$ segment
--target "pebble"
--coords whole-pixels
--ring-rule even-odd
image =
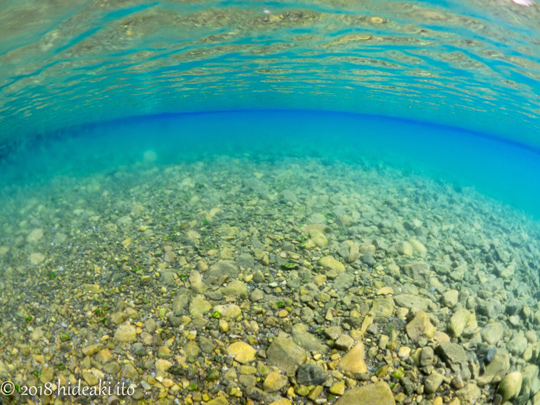
[[[348,350],[352,347],[354,343],[354,339],[352,339],[349,335],[345,334],[343,334],[335,341],[334,346],[335,347],[341,350]]]
[[[33,229],[27,237],[27,242],[32,243],[36,242],[43,238],[43,236],[44,234],[42,229]]]
[[[242,364],[248,363],[254,360],[256,351],[252,346],[244,342],[237,342],[228,346],[227,351],[228,354],[234,357],[234,360]]]
[[[360,404],[379,405],[395,405],[394,397],[390,388],[386,382],[376,382],[378,383],[371,384],[346,391],[342,397],[336,402],[336,405],[356,405]]]
[[[411,256],[415,253],[414,252],[412,245],[408,242],[403,241],[398,243],[397,243],[395,247],[397,252],[403,255],[407,256]]]
[[[406,330],[409,337],[414,341],[418,341],[422,338],[432,338],[436,331],[436,327],[432,325],[428,315],[423,311],[418,311],[413,319],[406,326]]]
[[[279,371],[274,371],[269,374],[264,381],[263,386],[264,391],[269,392],[274,392],[280,390],[288,384],[288,378],[285,376],[279,373]]]
[[[365,373],[367,370],[367,366],[364,359],[365,353],[364,345],[362,342],[358,342],[347,354],[345,354],[339,363],[339,369],[345,372],[356,373]]]
[[[419,241],[415,239],[411,239],[409,242],[412,249],[415,254],[422,256],[426,255],[427,251],[427,248]]]
[[[324,353],[328,351],[328,347],[319,340],[319,338],[312,334],[308,330],[308,328],[305,324],[299,323],[294,325],[291,332],[295,343],[296,343],[305,349],[311,352],[315,352]]]
[[[280,334],[269,346],[267,352],[268,359],[271,364],[276,366],[285,373],[294,373],[300,365],[306,361],[307,357],[306,352],[294,342],[292,338],[284,334]]]
[[[493,346],[497,344],[502,338],[504,333],[504,329],[501,323],[494,322],[485,326],[480,332],[482,337],[485,342]]]
[[[281,398],[269,404],[272,405],[292,405],[292,403],[289,399],[285,398]]]
[[[173,364],[171,361],[163,359],[157,359],[155,363],[156,372],[165,373],[171,368]]]
[[[211,304],[202,296],[197,296],[192,299],[192,300],[189,306],[189,309],[190,315],[194,317],[201,316],[208,312],[212,309],[212,304]]]
[[[484,386],[491,383],[495,383],[500,382],[510,367],[510,362],[509,355],[505,353],[496,353],[491,362],[487,365],[483,374],[479,377],[477,381],[479,386]]]
[[[326,247],[328,244],[328,240],[324,233],[317,229],[313,229],[309,231],[309,236],[316,246],[322,248],[322,247]]]
[[[320,266],[321,265],[328,270],[333,270],[339,273],[344,273],[346,270],[344,265],[331,256],[326,256],[322,258],[321,258],[319,262]]]
[[[469,323],[471,319],[471,314],[468,310],[461,308],[456,311],[452,316],[449,323],[448,328],[449,332],[455,337],[460,337],[462,334],[465,328]]]
[[[389,318],[393,316],[394,310],[394,300],[389,296],[382,296],[376,297],[373,301],[373,305],[371,311],[370,309],[370,314],[375,318],[380,317],[385,318]]]
[[[449,290],[443,294],[443,296],[442,301],[444,305],[450,308],[451,308],[455,307],[458,301],[459,293],[457,290]]]
[[[136,328],[130,324],[129,323],[125,323],[125,324],[120,325],[117,329],[115,333],[115,337],[118,341],[123,343],[127,343],[131,342],[136,339],[137,334],[136,332]]]
[[[436,372],[431,373],[426,379],[424,383],[425,389],[426,394],[430,395],[436,392],[443,382],[444,380],[444,376]]]
[[[380,288],[377,292],[376,294],[379,295],[390,295],[394,294],[394,289],[391,287],[385,286],[387,287]]]
[[[220,314],[223,318],[234,319],[240,317],[242,313],[241,309],[238,305],[234,304],[226,304],[224,305],[218,305],[213,308],[213,313],[216,312]]]
[[[36,252],[30,254],[30,260],[32,264],[36,265],[42,263],[45,259],[45,255],[41,253],[36,253]]]
[[[298,384],[307,386],[323,384],[328,378],[327,372],[323,368],[318,365],[307,363],[299,366],[296,375],[297,380]]]
[[[521,389],[523,378],[521,372],[515,371],[505,376],[500,383],[498,387],[497,392],[503,397],[503,401],[507,401],[516,397],[519,393]]]
[[[345,381],[341,380],[333,385],[329,388],[329,392],[335,395],[343,395],[345,391]]]

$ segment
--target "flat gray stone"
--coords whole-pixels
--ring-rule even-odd
[[[430,300],[421,297],[416,295],[408,294],[402,294],[393,297],[394,301],[397,306],[406,308],[410,310],[414,313],[421,311],[427,311],[428,306],[430,302]]]
[[[466,353],[464,349],[461,345],[454,343],[444,343],[437,347],[435,351],[439,357],[449,365],[464,364],[468,362],[468,358]]]
[[[269,363],[275,365],[282,371],[286,373],[294,373],[300,365],[304,363],[307,359],[306,352],[294,342],[292,338],[281,333],[271,344],[268,349],[267,352]]]
[[[377,383],[368,385],[346,391],[342,397],[336,402],[336,405],[363,405],[361,404],[370,405],[395,405],[394,397],[387,383],[383,382],[379,382]]]
[[[238,276],[239,270],[237,265],[234,261],[221,260],[214,264],[209,268],[205,274],[204,278],[209,284],[216,285],[222,285],[226,280],[230,279],[234,279]]]

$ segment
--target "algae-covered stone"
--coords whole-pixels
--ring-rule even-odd
[[[224,318],[228,318],[232,319],[237,318],[242,314],[241,308],[237,305],[233,304],[227,304],[223,305],[218,305],[213,308],[213,313],[220,314],[220,316]]]
[[[474,404],[478,403],[482,394],[480,388],[476,384],[472,383],[468,383],[461,389],[456,392],[457,397],[460,399],[462,404]]]
[[[412,248],[414,253],[418,255],[423,256],[427,253],[427,248],[419,241],[415,239],[411,239],[409,242]]]
[[[510,360],[508,354],[504,353],[497,353],[485,369],[484,374],[478,378],[478,384],[482,386],[493,383],[499,382],[504,376],[510,368]]]
[[[298,384],[307,386],[323,384],[328,378],[327,372],[323,368],[318,365],[307,363],[302,365],[298,368],[296,376]]]
[[[503,401],[507,401],[511,399],[516,397],[519,393],[521,389],[523,378],[521,372],[515,371],[505,376],[499,384],[497,392],[503,397]]]
[[[392,391],[386,382],[379,382],[377,383],[368,385],[346,391],[342,397],[336,402],[336,405],[358,405],[362,404],[371,405],[395,405],[395,400]]]
[[[136,331],[135,327],[128,323],[124,324],[120,325],[117,329],[115,333],[115,337],[119,342],[128,343],[136,339]]]
[[[277,400],[272,402],[270,405],[292,405],[292,403],[289,399],[285,398],[281,398]]]
[[[455,337],[460,337],[467,325],[471,319],[471,314],[468,310],[461,308],[456,311],[452,316],[448,325],[448,329],[451,334]]]
[[[343,395],[343,394],[345,391],[345,381],[343,380],[341,380],[330,387],[329,390],[330,393],[336,395]]]
[[[94,344],[87,346],[82,349],[83,353],[87,356],[90,356],[98,352],[102,349],[103,349],[103,345],[99,343],[98,344]]]
[[[252,346],[244,342],[237,342],[230,345],[227,349],[228,354],[234,357],[235,360],[240,363],[243,364],[251,362],[255,358],[256,350]]]
[[[172,367],[173,363],[170,361],[163,359],[158,359],[157,361],[156,359],[155,365],[156,371],[161,373],[165,373]]]
[[[345,372],[356,373],[364,373],[368,370],[364,359],[365,353],[364,344],[361,342],[359,342],[347,353],[342,358],[339,364],[339,369]]]
[[[39,377],[41,382],[44,384],[49,383],[52,381],[53,381],[54,375],[54,369],[51,367],[44,367],[41,371],[41,373]]]
[[[269,392],[273,392],[278,391],[287,385],[288,381],[287,377],[279,373],[279,371],[274,371],[269,374],[264,381],[263,386],[264,391]]]
[[[239,280],[235,280],[231,282],[226,286],[221,289],[224,295],[227,296],[236,297],[247,298],[248,292],[248,290],[247,285],[243,282]]]
[[[82,376],[83,378],[89,386],[93,386],[98,385],[99,381],[99,379],[89,370],[87,370],[82,372]]]
[[[425,390],[428,395],[431,394],[435,393],[441,385],[444,380],[444,376],[436,372],[431,373],[426,379],[424,383]]]
[[[491,345],[496,345],[503,336],[504,330],[502,324],[497,322],[486,325],[480,332],[482,337],[485,342]]]
[[[304,349],[294,343],[293,339],[285,335],[281,334],[272,342],[267,351],[268,361],[272,364],[276,366],[285,373],[294,373],[300,365],[306,361],[307,357]]]
[[[191,289],[197,293],[200,294],[204,293],[208,288],[208,286],[204,283],[202,279],[202,275],[197,271],[193,270],[190,274],[189,278]]]
[[[302,227],[301,229],[304,234],[309,235],[309,233],[313,230],[317,230],[325,234],[327,234],[331,232],[331,228],[324,224],[310,224]]]
[[[468,361],[467,355],[463,347],[456,343],[444,343],[439,346],[435,350],[438,356],[449,365],[462,364],[466,364]]]
[[[202,296],[195,296],[191,301],[189,308],[190,315],[194,317],[201,316],[206,313],[210,311],[212,309],[212,305]]]
[[[447,290],[443,295],[442,301],[445,306],[452,308],[456,305],[458,301],[459,293],[457,290]]]
[[[347,240],[342,243],[340,248],[339,253],[343,258],[346,262],[351,263],[355,262],[360,256],[360,243],[349,240]]]
[[[392,317],[394,310],[394,302],[391,296],[381,296],[374,299],[372,309],[371,307],[370,314],[375,318],[380,317],[387,318]]]
[[[44,255],[41,253],[39,253],[35,252],[30,255],[30,260],[32,264],[36,265],[42,263],[45,259],[45,255]]]
[[[222,395],[219,395],[219,396],[207,402],[206,405],[229,405],[229,403],[227,399]]]
[[[431,301],[427,299],[413,294],[401,294],[393,297],[393,298],[397,306],[402,307],[409,309],[414,313],[421,311],[427,311],[430,302]]]
[[[188,305],[192,294],[189,290],[184,288],[180,288],[177,293],[173,300],[172,305],[173,312],[178,316],[183,314]]]
[[[319,262],[325,269],[330,270],[334,270],[338,272],[339,273],[344,273],[346,270],[344,265],[331,256],[326,256],[322,258],[321,258]]]
[[[314,335],[308,332],[308,327],[304,324],[299,323],[293,326],[292,330],[292,334],[294,341],[305,349],[309,351],[324,353],[328,350],[328,346],[324,344]]]
[[[43,238],[43,230],[41,229],[35,229],[27,236],[27,240],[29,243],[33,243],[38,241]]]
[[[511,353],[517,356],[521,356],[523,353],[527,348],[528,342],[524,335],[519,335],[515,337],[509,342],[509,343],[507,347]]]
[[[210,267],[205,274],[205,278],[209,284],[216,285],[221,285],[228,279],[234,279],[238,276],[239,270],[237,265],[235,262],[226,260],[221,260],[211,266]]]
[[[328,240],[325,235],[324,233],[317,229],[311,229],[309,232],[309,236],[314,243],[317,247],[326,247],[328,244]]]
[[[395,246],[396,251],[401,254],[407,256],[412,256],[414,252],[413,248],[409,242],[401,241],[403,242],[398,242]]]
[[[432,338],[436,332],[436,328],[431,322],[428,315],[423,311],[418,311],[413,319],[406,326],[406,331],[409,337],[414,341],[418,341],[423,337]]]

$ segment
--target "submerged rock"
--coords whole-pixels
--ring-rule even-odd
[[[342,358],[339,364],[339,369],[345,372],[356,373],[365,373],[367,370],[367,366],[364,359],[365,353],[364,344],[361,342],[359,342]]]
[[[271,344],[268,349],[267,352],[268,359],[270,363],[276,366],[285,373],[294,373],[300,365],[306,361],[307,357],[305,351],[294,342],[292,338],[281,333]]]
[[[226,280],[230,279],[234,279],[238,276],[239,270],[237,265],[235,262],[227,260],[221,260],[211,266],[207,271],[205,275],[205,278],[209,284],[216,285],[222,285]]]
[[[306,386],[323,384],[328,378],[327,372],[319,366],[314,364],[304,364],[299,366],[298,370],[296,375],[298,384],[304,385]]]
[[[117,329],[115,333],[115,337],[119,342],[126,343],[132,342],[136,337],[136,331],[135,327],[128,323],[127,323],[120,325]]]
[[[230,345],[227,349],[227,353],[232,356],[233,356],[236,361],[242,364],[248,363],[255,359],[256,350],[252,346],[244,342],[237,342]]]
[[[378,405],[395,405],[395,400],[392,392],[386,382],[379,382],[377,383],[368,385],[346,391],[342,397],[336,402],[336,405],[357,405],[361,404]]]
[[[423,311],[418,311],[413,319],[406,326],[406,330],[408,335],[413,341],[417,341],[424,337],[428,338],[432,338],[436,332],[436,328],[431,322],[428,315]]]
[[[500,382],[509,369],[510,367],[510,362],[508,354],[504,353],[498,353],[494,355],[492,360],[485,369],[484,374],[478,378],[478,385],[483,386],[492,383]]]
[[[338,271],[336,272],[340,273],[344,273],[346,270],[344,265],[331,256],[326,256],[321,259],[320,258],[319,264],[323,266],[325,269]]]
[[[308,332],[308,327],[305,325],[300,323],[293,326],[292,330],[292,334],[294,341],[305,349],[309,351],[313,351],[321,353],[325,353],[329,348],[324,344],[314,335]]]
[[[503,397],[503,401],[507,401],[511,399],[516,397],[519,393],[521,389],[523,378],[521,372],[515,371],[505,376],[500,383],[498,387],[497,392]]]
[[[394,300],[389,296],[381,296],[374,299],[372,308],[369,313],[375,318],[380,317],[386,318],[390,318],[393,314],[394,310]]]

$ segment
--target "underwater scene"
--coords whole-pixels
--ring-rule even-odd
[[[0,404],[84,404],[291,405],[295,404],[380,405],[412,404],[429,405],[540,405],[540,3],[535,0],[439,0],[435,1],[340,0],[256,1],[241,0],[4,0],[0,2]]]

